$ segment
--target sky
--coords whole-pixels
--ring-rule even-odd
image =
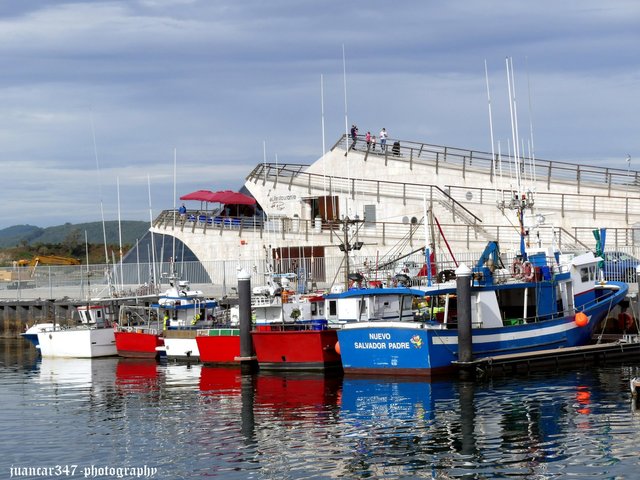
[[[583,0],[518,2],[503,0],[399,1],[219,0],[7,1],[0,1],[0,160],[2,175],[0,229],[24,223],[41,227],[101,220],[149,220],[163,210],[181,204],[177,197],[198,189],[240,189],[251,170],[261,162],[312,164],[345,133],[345,126],[356,122],[361,133],[386,128],[391,138],[491,152],[490,103],[494,142],[504,150],[511,136],[506,60],[511,58],[520,136],[531,138],[536,158],[640,170],[640,143],[638,113],[640,102],[640,2]]]

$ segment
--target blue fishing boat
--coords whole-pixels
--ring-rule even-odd
[[[598,281],[598,263],[602,259],[589,252],[561,262],[541,251],[525,258],[517,257],[509,269],[499,268],[500,258],[497,243],[491,241],[473,271],[464,266],[469,275],[471,320],[472,354],[474,359],[555,348],[580,346],[589,343],[594,328],[626,295],[629,286],[621,282]],[[457,280],[419,289],[405,289],[404,293],[382,289],[365,289],[349,292],[350,296],[359,298],[357,312],[369,312],[374,309],[397,304],[398,298],[402,298],[397,316],[371,315],[363,321],[358,317],[348,318],[337,334],[344,372],[372,374],[432,375],[454,369],[458,360],[458,336]],[[408,315],[409,304],[420,308],[412,315]]]

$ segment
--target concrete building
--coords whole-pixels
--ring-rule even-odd
[[[324,156],[311,165],[260,163],[246,177],[245,189],[258,201],[254,208],[242,207],[223,214],[220,210],[189,210],[185,216],[177,218],[172,210],[164,211],[155,219],[151,232],[174,236],[186,244],[202,262],[222,260],[260,270],[267,259],[284,271],[303,266],[311,278],[329,282],[345,273],[346,261],[350,271],[370,271],[374,265],[391,264],[394,260],[423,249],[427,235],[441,265],[454,255],[471,263],[489,241],[498,241],[505,256],[519,253],[521,230],[525,233],[528,248],[546,248],[555,243],[562,250],[587,250],[596,248],[592,229],[606,227],[608,248],[631,248],[635,246],[640,223],[639,172],[525,158],[517,158],[416,142],[390,140],[386,151],[372,150],[361,140],[353,150],[343,136]],[[221,271],[208,271],[213,283],[221,281]],[[516,207],[524,207],[524,219],[521,225]],[[345,243],[350,255],[343,255]]]

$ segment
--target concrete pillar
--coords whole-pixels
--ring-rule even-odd
[[[472,347],[471,304],[471,276],[472,272],[465,264],[461,264],[455,271],[456,277],[458,320],[458,361],[463,362],[469,362],[473,360]]]

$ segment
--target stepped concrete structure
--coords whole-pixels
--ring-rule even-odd
[[[284,271],[303,266],[312,278],[321,278],[328,282],[340,276],[340,272],[371,270],[373,265],[391,264],[393,260],[423,249],[428,235],[431,248],[444,258],[452,254],[462,259],[469,252],[468,263],[473,262],[489,241],[498,241],[504,254],[515,255],[520,249],[520,233],[524,232],[528,248],[546,248],[554,244],[562,250],[594,250],[593,228],[607,228],[607,248],[632,248],[640,243],[640,172],[526,158],[519,158],[415,142],[391,140],[383,152],[378,145],[374,151],[360,138],[354,146],[344,135],[327,153],[311,165],[259,163],[246,177],[245,189],[257,200],[256,210],[243,206],[226,212],[189,210],[182,218],[169,209],[155,219],[151,232],[174,236],[185,243],[201,261],[224,260],[250,268],[268,259],[275,264],[285,262]],[[515,208],[524,206],[524,219],[521,223]],[[209,271],[212,281],[220,281],[220,272]]]

